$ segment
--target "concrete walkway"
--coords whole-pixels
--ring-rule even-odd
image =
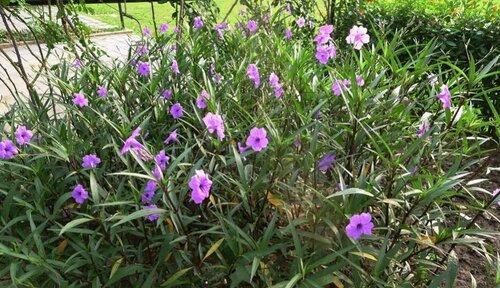
[[[15,101],[16,95],[22,95],[19,97],[26,97],[28,91],[25,82],[22,80],[21,75],[7,59],[10,58],[17,62],[16,50],[10,45],[0,44],[0,115],[3,115]],[[72,62],[75,58],[63,44],[56,45],[48,55],[48,45],[42,44],[40,48],[34,43],[21,43],[17,43],[23,66],[31,82],[35,78],[38,72],[42,70],[41,63],[41,55],[47,59],[47,68],[59,63],[64,59]],[[98,48],[107,54],[101,57],[100,62],[111,64],[112,62],[126,60],[130,45],[139,40],[138,36],[133,35],[129,32],[113,32],[105,33],[95,34],[89,40]],[[47,79],[47,75],[43,74],[35,80],[34,85],[40,95],[48,91]],[[112,27],[87,16],[80,16],[80,19],[90,26],[101,29]]]
[[[7,15],[9,26],[14,27],[17,31],[21,32],[25,32],[29,31],[29,30],[25,23],[34,23],[33,15],[24,10],[18,11],[19,17]],[[78,15],[79,21],[88,27],[93,31],[98,32],[113,30],[117,28],[111,25],[102,22],[85,15]],[[32,12],[39,19],[51,19],[55,22],[54,18],[58,11],[57,6],[52,6],[49,14],[49,6],[34,6]],[[5,24],[0,20],[0,31],[6,31]],[[57,22],[60,24],[60,21]]]

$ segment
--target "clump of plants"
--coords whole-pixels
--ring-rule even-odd
[[[146,26],[142,40],[132,46],[127,61],[107,64],[94,53],[83,53],[77,61],[55,65],[51,81],[57,87],[52,94],[40,95],[40,104],[19,102],[2,120],[2,139],[0,143],[0,222],[0,277],[7,284],[24,286],[259,287],[336,287],[453,286],[457,268],[456,246],[468,246],[481,254],[495,268],[495,254],[487,240],[499,234],[479,226],[477,220],[499,201],[496,192],[479,186],[496,140],[483,136],[483,130],[498,123],[498,117],[489,122],[477,116],[470,102],[477,98],[491,97],[492,90],[483,90],[481,82],[496,75],[497,57],[485,66],[463,72],[446,59],[434,61],[435,43],[418,46],[414,55],[400,40],[400,34],[387,40],[360,22],[337,39],[332,38],[333,26],[307,23],[280,10],[274,14],[244,15],[237,26],[212,22],[199,15],[179,30],[162,23],[157,36]]]

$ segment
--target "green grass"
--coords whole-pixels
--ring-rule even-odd
[[[120,19],[118,9],[118,4],[88,4],[87,7],[93,10],[92,16],[100,21],[120,27]],[[131,15],[141,22],[141,25],[153,27],[153,21],[150,3],[146,3],[126,3],[126,13]],[[175,10],[170,4],[162,4],[154,3],[155,17],[158,25],[165,22],[174,25],[175,19],[171,17]],[[228,12],[234,2],[233,0],[215,0],[216,3],[220,9],[220,14],[219,16],[221,20]],[[137,22],[129,18],[125,17],[125,27],[134,30],[135,32],[139,32],[139,28]],[[231,22],[235,21],[239,12],[244,6],[240,4],[238,0],[238,4],[234,8],[228,19]]]

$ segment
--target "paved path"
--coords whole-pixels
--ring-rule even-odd
[[[17,31],[21,32],[25,32],[29,31],[28,27],[24,23],[33,23],[33,16],[29,13],[24,10],[18,12],[19,16],[20,17],[8,15],[9,26],[14,27]],[[85,15],[78,15],[79,20],[85,25],[90,28],[94,31],[107,31],[118,28],[97,20]],[[47,19],[52,18],[53,20],[58,10],[56,6],[51,6],[51,12],[49,13],[49,6],[34,6],[32,11],[36,18],[41,19]],[[0,20],[0,31],[6,31],[5,24]],[[14,30],[13,28],[10,29]]]
[[[16,51],[11,45],[0,44],[0,116],[4,114],[14,102],[18,94],[22,98],[28,96],[26,85],[18,72],[8,59],[10,58],[17,62]],[[50,67],[61,62],[64,58],[72,63],[76,56],[69,52],[63,44],[56,45],[50,52],[49,56],[46,57],[48,50],[47,45],[43,44],[39,48],[36,44],[24,43],[18,43],[20,57],[29,79],[31,82],[42,68],[42,58],[47,58],[47,67]],[[101,57],[100,62],[111,64],[113,61],[126,59],[131,44],[140,38],[127,32],[104,32],[99,34],[94,33],[90,40],[94,43],[96,47],[106,52],[107,55]],[[25,11],[20,11],[18,18],[8,15],[9,21],[9,26],[14,31],[24,31],[28,34],[29,30],[24,23],[32,23],[33,17]],[[94,31],[107,31],[117,28],[84,15],[79,15],[79,20]],[[33,82],[37,91],[42,94],[48,91],[47,78],[44,73]],[[33,8],[33,13],[37,19],[49,19],[49,6],[38,6]],[[2,20],[0,21],[0,32],[7,30]],[[52,7],[51,15],[56,15],[57,11],[57,7]]]
[[[20,94],[27,96],[27,91],[26,86],[20,75],[7,59],[0,50],[0,114],[2,116],[15,101],[15,95]],[[111,65],[113,61],[126,59],[130,45],[140,38],[129,33],[112,33],[114,34],[96,35],[91,37],[91,41],[99,48],[107,53],[107,56],[102,56],[100,60]],[[40,61],[36,58],[40,58],[40,50],[36,44],[30,44],[28,45],[23,45],[19,47],[19,52],[27,74],[31,81],[41,69]],[[56,45],[47,58],[48,67],[61,62],[61,58],[72,62],[76,57],[66,50],[64,45],[60,45]],[[37,79],[35,86],[40,95],[48,90],[47,79],[42,76]],[[8,57],[17,61],[16,54],[14,48],[1,48]],[[42,44],[41,50],[44,55],[44,57],[48,50],[46,45]]]

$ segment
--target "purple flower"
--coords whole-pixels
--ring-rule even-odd
[[[260,151],[268,146],[267,131],[263,128],[262,128],[255,127],[250,130],[250,133],[246,141],[246,145],[251,147],[256,152]]]
[[[316,110],[313,114],[313,116],[312,114],[313,118],[318,120],[321,119],[322,115],[321,111],[320,110]]]
[[[149,27],[145,27],[142,29],[142,33],[144,37],[148,37],[148,38],[152,36],[152,32],[150,28]]]
[[[123,155],[129,152],[129,151],[133,151],[140,155],[144,154],[143,151],[145,151],[145,147],[135,138],[139,137],[141,129],[142,128],[138,127],[132,133],[130,137],[126,139],[120,151],[120,155]]]
[[[362,213],[360,214],[355,214],[350,218],[349,223],[346,227],[346,232],[347,236],[356,240],[360,239],[362,235],[372,235],[372,229],[374,228],[374,224],[372,222],[372,216],[368,213]]]
[[[291,28],[286,28],[284,32],[284,37],[285,39],[290,40],[292,38],[293,34]]]
[[[210,99],[210,94],[205,90],[203,90],[200,94],[196,100],[196,106],[200,109],[204,109],[207,107],[206,100]]]
[[[147,219],[152,222],[156,221],[160,216],[159,214],[155,213],[147,216]],[[144,207],[145,210],[149,210],[158,209],[157,205],[153,204],[151,204],[149,205]]]
[[[249,64],[248,68],[247,69],[247,75],[250,80],[254,82],[255,89],[256,87],[257,89],[260,85],[260,78],[259,71],[256,65],[254,64]]]
[[[88,198],[88,193],[85,189],[81,184],[78,184],[73,190],[71,194],[76,203],[81,204],[83,204]]]
[[[258,29],[258,25],[256,21],[252,20],[249,20],[247,23],[246,27],[250,35],[255,33]]]
[[[102,98],[105,98],[107,95],[108,91],[106,87],[104,86],[98,86],[97,91],[98,96]]]
[[[219,38],[223,38],[224,34],[224,31],[228,29],[228,25],[227,22],[223,22],[215,25],[214,30],[215,30],[218,37]]]
[[[300,149],[302,145],[302,142],[300,137],[298,137],[294,140],[293,145],[294,147],[298,149]]]
[[[97,155],[93,154],[88,154],[83,157],[82,160],[83,161],[82,166],[85,169],[92,169],[97,167],[101,162],[101,160]]]
[[[77,69],[79,69],[83,68],[84,65],[81,59],[77,58],[73,61],[72,66],[73,67]]]
[[[271,73],[269,77],[269,82],[270,86],[274,89],[274,93],[276,98],[281,98],[284,92],[284,91],[281,84],[279,83],[279,79],[277,75],[275,73]]]
[[[84,95],[83,93],[74,93],[73,103],[77,106],[81,107],[88,106],[88,100]]]
[[[201,29],[204,25],[204,23],[201,17],[202,16],[198,16],[194,18],[194,21],[193,28],[197,30]]]
[[[147,77],[150,73],[151,72],[150,65],[148,62],[138,61],[137,64],[137,73],[142,76],[145,77]]]
[[[162,96],[165,101],[166,99],[166,101],[171,99],[173,95],[173,91],[170,89],[166,89],[162,92]]]
[[[171,67],[171,71],[175,74],[180,74],[180,72],[177,61],[174,59],[173,61],[172,59]]]
[[[180,103],[176,103],[170,107],[170,113],[174,119],[177,119],[182,117],[183,115],[183,108]]]
[[[161,33],[165,33],[168,32],[169,28],[169,24],[167,23],[162,23],[160,26],[159,30]]]
[[[251,148],[247,146],[243,146],[240,141],[239,143],[238,141],[237,146],[238,150],[241,155],[243,153],[250,149]]]
[[[335,155],[331,154],[332,153],[327,153],[319,160],[317,166],[319,171],[324,172],[325,172],[332,168],[333,164],[334,163],[336,159]]]
[[[220,73],[216,73],[215,75],[214,73],[213,79],[214,83],[219,84],[222,82],[223,77]]]
[[[361,75],[357,75],[356,78],[356,84],[360,87],[364,86],[365,82],[362,76]]]
[[[18,127],[15,132],[15,134],[16,142],[20,145],[25,145],[29,144],[33,135],[32,131],[29,130],[25,127],[27,126],[18,126]]]
[[[319,28],[319,31],[317,35],[315,36],[314,41],[315,41],[317,45],[323,45],[327,43],[331,40],[331,34],[333,31],[333,25],[324,25]]]
[[[161,168],[158,164],[155,163],[154,167],[151,172],[151,173],[153,176],[157,181],[161,181],[163,178],[163,172]]]
[[[367,33],[367,29],[362,26],[358,26],[354,25],[350,30],[350,34],[346,37],[346,40],[348,44],[353,44],[354,48],[358,50],[360,50],[364,44],[368,43],[370,39],[370,37]]]
[[[175,130],[169,134],[165,141],[163,142],[168,145],[169,144],[173,142],[177,142],[178,140],[178,138],[177,129]]]
[[[451,107],[451,94],[447,85],[442,85],[441,91],[440,92],[437,96],[437,97],[442,103],[442,105],[443,109],[447,109]]]
[[[181,32],[180,27],[176,26],[175,26],[173,30],[175,34],[179,34]]]
[[[347,88],[343,80],[335,80],[332,85],[332,91],[335,96],[339,96],[341,95],[343,90]]]
[[[347,79],[343,79],[345,80],[342,80],[342,83],[343,85],[346,89],[350,87],[351,85],[351,81]]]
[[[147,45],[140,45],[138,46],[137,46],[136,50],[136,54],[140,56],[141,56],[145,55],[149,53],[149,49],[148,49]]]
[[[319,27],[319,34],[325,34],[329,35],[333,32],[334,28],[333,25],[326,25]]]
[[[318,45],[316,48],[316,52],[315,56],[318,61],[322,64],[327,64],[330,58],[331,59],[332,59],[336,57],[336,50],[335,45],[332,44],[328,45]]]
[[[302,17],[298,18],[298,20],[297,18],[296,23],[299,28],[303,28],[305,26],[306,20]]]
[[[169,162],[170,158],[165,152],[166,151],[162,150],[155,156],[155,164],[159,166],[161,170],[165,170]]]
[[[287,3],[285,7],[285,11],[290,14],[292,13],[292,8],[290,3]]]
[[[212,182],[209,178],[208,174],[207,174],[202,170],[196,170],[194,176],[192,176],[188,184],[191,189],[191,199],[197,204],[202,204],[203,200],[209,197],[212,184]]]
[[[269,83],[271,87],[275,87],[275,86],[279,85],[279,78],[274,72],[270,74],[269,79]]]
[[[269,23],[270,17],[270,13],[268,12],[264,14],[262,18],[262,21],[267,24]]]
[[[11,140],[7,139],[0,142],[0,159],[7,160],[13,159],[18,153],[18,149],[17,148]]]
[[[420,124],[419,128],[417,132],[417,136],[421,139],[430,128],[430,124],[426,121],[424,121]]]
[[[217,136],[219,140],[221,140],[225,138],[224,131],[225,131],[224,127],[224,123],[222,117],[218,114],[214,114],[210,112],[208,112],[203,119],[203,121],[209,132],[210,133],[215,133]]]
[[[143,194],[141,196],[141,201],[144,203],[150,203],[154,197],[155,193],[157,189],[157,182],[153,180],[150,180],[146,183]]]
[[[162,97],[166,100],[170,100],[172,97],[173,93],[171,89],[165,89],[162,93]]]

